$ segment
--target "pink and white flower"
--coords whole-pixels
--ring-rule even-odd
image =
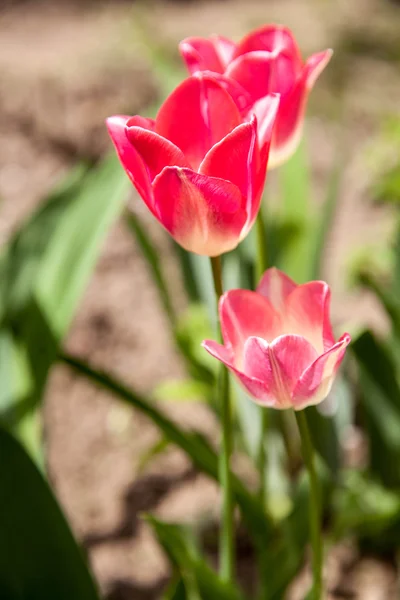
[[[330,290],[328,285],[321,281],[314,281],[298,286],[287,276],[274,267],[266,271],[255,292],[241,289],[227,291],[220,299],[219,312],[224,345],[208,339],[203,344],[204,348],[213,356],[225,364],[235,375],[247,391],[258,404],[279,409],[293,408],[297,410],[320,403],[328,395],[351,338],[346,332],[336,343],[332,331],[329,313],[330,303]]]
[[[244,123],[235,100],[235,84],[211,75],[200,73],[183,81],[164,102],[154,120],[138,116],[114,116],[107,119],[108,129],[120,160],[127,174],[151,212],[178,243],[187,250],[207,256],[215,256],[234,249],[250,230],[257,216],[263,191],[272,132],[280,97],[272,94],[264,101],[263,137],[261,142],[258,134],[256,116]]]
[[[331,58],[332,51],[328,49],[312,55],[304,62],[292,32],[288,28],[278,25],[265,25],[249,33],[238,44],[221,36],[213,36],[209,38],[191,37],[183,40],[180,44],[180,51],[190,73],[209,71],[216,73],[236,84],[235,98],[239,99],[242,114],[248,118],[253,114],[257,116],[261,133],[264,110],[263,98],[272,93],[280,94],[281,100],[273,136],[268,167],[272,168],[281,164],[293,154],[300,142],[308,96],[317,79]],[[242,89],[242,94],[238,93],[237,89]]]

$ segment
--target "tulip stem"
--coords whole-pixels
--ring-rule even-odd
[[[223,365],[219,377],[219,384],[218,391],[221,404],[222,434],[222,445],[220,459],[220,482],[222,490],[222,508],[220,542],[220,574],[222,579],[228,582],[233,580],[234,572],[234,533],[232,484],[231,480],[230,463],[232,451],[232,417],[230,396],[229,375],[228,370]],[[221,258],[219,257],[212,257],[211,262],[216,296],[218,301],[223,292]]]
[[[308,472],[310,488],[309,517],[309,522],[311,542],[313,554],[313,589],[312,600],[321,600],[323,587],[322,578],[323,556],[323,550],[321,528],[321,515],[320,494],[318,480],[315,465],[313,444],[311,438],[306,415],[304,410],[300,411],[295,411],[295,414],[300,434],[303,458]]]
[[[266,471],[267,464],[266,441],[268,426],[269,416],[267,407],[260,407],[261,433],[260,442],[258,452],[257,462],[259,474],[259,496],[263,506],[265,509],[267,500]],[[257,247],[256,281],[256,286],[268,267],[268,253],[265,224],[262,205],[261,204],[256,221]]]

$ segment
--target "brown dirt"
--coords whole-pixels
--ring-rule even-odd
[[[157,93],[146,53],[134,34],[135,13],[130,4],[112,1],[91,3],[18,3],[0,12],[1,66],[0,99],[0,194],[2,201],[0,240],[4,240],[78,157],[97,157],[108,145],[103,125],[104,116],[117,112],[140,112]],[[155,511],[161,518],[192,521],[200,517],[212,520],[218,515],[218,494],[215,484],[193,472],[186,458],[172,447],[142,475],[138,471],[141,456],[157,439],[158,433],[142,416],[131,411],[62,368],[54,370],[46,397],[46,428],[48,436],[50,473],[58,496],[79,539],[83,541],[101,588],[109,599],[150,600],[158,599],[169,568],[139,514],[143,511]],[[391,211],[369,205],[370,174],[364,157],[385,113],[397,112],[400,87],[398,64],[373,56],[348,55],[345,66],[332,64],[332,76],[325,75],[313,93],[308,128],[317,202],[321,198],[339,135],[347,158],[339,210],[326,263],[327,279],[334,285],[333,303],[336,322],[358,321],[381,326],[385,321],[371,298],[350,293],[343,273],[352,249],[370,240],[383,241],[391,229]],[[140,253],[121,223],[114,226],[70,332],[68,349],[113,372],[145,393],[166,377],[181,376],[184,370],[173,350],[167,324]],[[379,33],[400,24],[399,10],[378,0],[324,2],[320,0],[252,0],[242,1],[166,2],[140,2],[140,18],[159,42],[170,48],[187,35],[212,33],[217,23],[219,32],[239,38],[248,28],[268,20],[283,22],[294,28],[305,54],[329,46],[341,48],[348,32],[356,31],[368,36],[371,22]],[[394,570],[377,559],[358,557],[354,546],[335,549],[326,563],[332,598],[391,600],[396,597]],[[216,423],[204,405],[176,404],[165,409],[187,426],[195,426],[216,439]],[[185,303],[168,241],[157,225],[139,208],[165,259],[167,271],[177,288],[177,306]],[[338,105],[336,95],[343,97],[340,124],[331,119]],[[298,599],[302,584],[292,591],[291,600]]]

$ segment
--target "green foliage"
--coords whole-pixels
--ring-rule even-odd
[[[127,188],[116,159],[107,159],[98,167],[92,171],[77,169],[58,190],[51,194],[37,212],[15,235],[4,251],[0,267],[3,284],[0,305],[2,309],[2,326],[0,337],[3,341],[2,346],[8,356],[18,356],[11,368],[4,372],[3,391],[0,397],[0,420],[20,435],[37,459],[42,463],[41,448],[40,419],[35,408],[40,404],[50,368],[56,359],[58,349],[68,329],[96,262],[102,244],[110,227],[122,210]]]
[[[396,365],[386,349],[371,332],[365,331],[352,345],[352,350],[357,360],[359,371],[359,380],[362,404],[362,410],[369,439],[370,447],[370,467],[376,478],[389,487],[396,487],[400,485],[400,388],[397,379]]]
[[[0,597],[5,600],[76,600],[99,600],[95,585],[80,551],[56,501],[47,484],[19,442],[5,430],[0,428],[0,568]]]
[[[187,600],[208,600],[213,597],[222,600],[245,600],[239,589],[221,580],[201,556],[193,542],[191,533],[182,526],[174,524],[168,524],[160,521],[151,516],[147,515],[146,520],[152,527],[160,544],[164,549],[170,561],[180,573],[187,592]]]

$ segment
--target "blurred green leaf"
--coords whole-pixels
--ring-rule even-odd
[[[343,171],[343,160],[342,149],[340,149],[339,158],[334,166],[328,183],[326,197],[318,216],[318,222],[314,229],[314,246],[312,256],[313,264],[310,270],[309,278],[313,280],[318,280],[322,278],[323,268],[323,263],[324,255],[330,232],[336,212],[336,209],[339,198],[340,187]]]
[[[31,382],[31,388],[26,390],[23,398],[14,397],[13,401],[18,402],[24,407],[14,411],[15,424],[8,422],[15,432],[19,431],[23,440],[26,432],[32,446],[33,436],[36,431],[35,451],[37,455],[41,444],[39,421],[34,411],[41,400],[50,367],[56,359],[59,344],[67,332],[80,299],[93,269],[102,244],[109,229],[123,208],[128,183],[121,176],[121,170],[116,157],[105,159],[98,167],[88,172],[74,171],[61,188],[50,196],[45,204],[23,227],[14,237],[6,250],[1,265],[5,280],[2,290],[3,325],[14,341],[16,347],[23,348],[24,360],[17,363],[30,371],[30,378],[15,368],[8,373],[7,377]],[[7,388],[14,388],[16,384],[12,382],[2,384]]]
[[[372,191],[374,197],[376,201],[394,204],[400,204],[400,164],[397,164],[380,176],[378,180],[375,184]]]
[[[222,581],[206,562],[201,558],[191,542],[186,529],[179,525],[165,523],[158,520],[151,516],[147,516],[146,519],[152,527],[156,535],[159,542],[163,547],[172,563],[181,573],[184,580],[189,578],[193,581],[192,585],[198,592],[199,599],[206,600],[214,599],[223,600],[242,600],[244,597],[237,587]]]
[[[142,454],[138,462],[137,469],[137,475],[140,476],[150,464],[152,461],[163,453],[169,448],[171,441],[165,437],[161,437],[161,438]]]
[[[309,483],[307,474],[304,469],[301,473],[293,495],[293,507],[290,513],[280,524],[280,535],[267,541],[260,565],[260,575],[263,581],[262,593],[258,600],[282,600],[287,588],[300,568],[304,559],[304,551],[309,538],[309,504],[310,500]],[[322,507],[326,507],[330,485],[330,479],[323,462],[317,461],[317,470],[321,488]]]
[[[395,364],[384,347],[374,336],[371,332],[365,331],[350,347],[357,361],[359,369],[359,381],[361,393],[362,408],[370,444],[370,468],[377,478],[387,487],[400,486],[400,389],[397,379],[397,372]]]
[[[167,380],[159,384],[155,389],[153,393],[154,399],[158,401],[185,401],[206,401],[211,399],[212,395],[212,386],[200,381],[192,379],[184,379],[180,380]]]
[[[176,321],[176,317],[168,288],[163,275],[160,257],[145,229],[140,222],[139,218],[134,213],[130,212],[126,217],[126,222],[130,231],[131,231],[140,248],[149,268],[150,273],[157,288],[165,311],[173,327]]]
[[[349,470],[342,473],[341,478],[341,483],[335,491],[333,499],[334,519],[333,532],[339,538],[350,535],[368,536],[380,534],[393,524],[400,518],[400,498],[397,492],[390,491],[358,470]]]
[[[68,208],[63,219],[59,220],[51,238],[42,261],[35,286],[35,291],[41,309],[46,316],[52,331],[58,337],[65,335],[98,256],[102,244],[110,228],[122,211],[129,187],[129,180],[121,175],[121,169],[117,159],[113,154],[88,174],[77,196]]]
[[[186,590],[185,586],[184,581],[180,575],[172,578],[169,584],[167,589],[163,595],[163,600],[189,600]]]
[[[74,357],[63,354],[59,360],[68,365],[78,373],[117,396],[144,414],[162,431],[163,435],[180,448],[187,454],[197,468],[215,480],[219,480],[218,455],[203,436],[193,431],[184,430],[159,411],[152,403],[141,397],[135,392],[104,372],[92,369],[88,364]],[[274,533],[274,528],[257,497],[249,492],[238,477],[232,473],[232,485],[235,498],[241,510],[244,521],[257,547],[261,549],[265,547],[265,540],[269,539]]]
[[[7,244],[0,259],[0,308],[1,320],[7,323],[19,315],[31,298],[42,259],[47,249],[49,241],[55,230],[59,221],[76,197],[87,173],[87,169],[82,165],[72,170],[61,184],[56,187],[42,203],[38,210],[26,221]]]
[[[234,406],[247,453],[251,456],[253,460],[256,460],[259,449],[261,438],[261,410],[268,410],[257,405],[246,393],[236,380],[232,378],[232,387],[235,398]]]
[[[216,378],[217,366],[215,362],[201,346],[201,342],[205,339],[209,339],[214,337],[214,333],[207,314],[202,304],[191,304],[179,320],[175,332],[176,340],[178,345],[186,360],[189,372],[192,377],[207,384],[214,385]]]
[[[307,158],[306,146],[304,138],[294,155],[285,163],[281,166],[278,173],[280,182],[281,194],[280,204],[281,210],[280,218],[282,225],[286,228],[293,228],[293,232],[297,232],[292,239],[290,244],[286,244],[280,260],[280,268],[298,283],[302,283],[308,280],[312,248],[312,234],[315,217],[310,212],[310,173]]]
[[[0,428],[0,557],[0,598],[7,600],[99,600],[96,588],[82,555],[73,537],[65,519],[50,489],[20,444],[8,433]]]

